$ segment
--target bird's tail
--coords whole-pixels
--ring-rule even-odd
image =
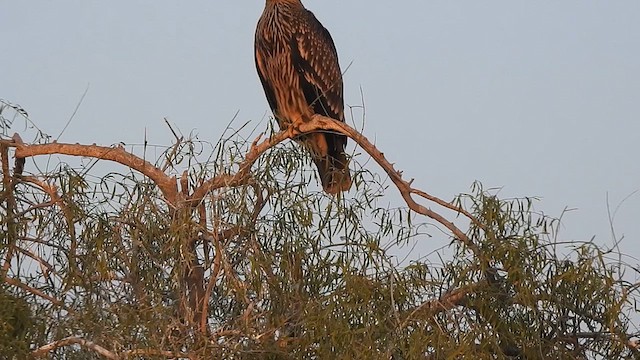
[[[350,189],[352,183],[348,165],[350,164],[344,151],[344,146],[337,146],[332,141],[326,142],[325,134],[319,133],[311,135],[313,139],[314,147],[312,151],[312,158],[317,167],[318,171],[324,191],[329,194],[336,194]]]

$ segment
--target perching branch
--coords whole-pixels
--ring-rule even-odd
[[[293,138],[296,135],[288,131],[281,131],[259,143],[262,134],[257,137],[252,144],[249,151],[246,155],[244,161],[240,164],[239,169],[235,174],[229,174],[219,175],[205,182],[194,190],[188,201],[193,206],[197,205],[205,196],[209,192],[222,187],[232,187],[245,184],[249,181],[249,174],[251,167],[255,162],[263,153],[285,140]]]
[[[441,215],[415,201],[412,196],[414,194],[449,209],[464,215],[481,228],[484,227],[474,216],[464,209],[454,205],[420,190],[411,187],[412,181],[405,181],[402,177],[402,172],[395,170],[394,166],[387,160],[382,152],[363,135],[347,124],[321,115],[314,115],[311,121],[302,124],[296,128],[292,127],[285,131],[281,131],[260,143],[261,135],[255,139],[239,169],[235,174],[219,175],[205,182],[194,191],[188,200],[194,206],[201,201],[208,192],[226,186],[237,186],[247,182],[250,168],[263,153],[272,147],[287,139],[293,139],[301,135],[322,130],[338,132],[347,136],[353,140],[375,160],[384,170],[398,189],[409,208],[418,213],[431,218],[444,226],[458,239],[471,249],[478,256],[480,251],[464,232]]]
[[[423,191],[410,187],[413,180],[409,181],[405,181],[402,177],[402,172],[395,169],[393,164],[388,161],[382,152],[363,135],[353,128],[346,124],[321,115],[314,115],[311,122],[302,124],[297,130],[302,134],[308,133],[320,130],[333,131],[346,135],[353,140],[375,160],[384,170],[398,189],[409,208],[418,213],[433,219],[444,226],[451,231],[453,235],[471,249],[477,255],[479,255],[479,251],[474,243],[456,226],[441,215],[418,203],[413,199],[412,194],[415,194],[435,203],[464,215],[476,224],[481,225],[475,217],[465,210],[461,208],[430,195]],[[292,134],[296,136],[300,134]]]
[[[188,204],[196,207],[210,191],[224,187],[233,187],[248,183],[250,179],[250,169],[257,159],[266,151],[287,139],[293,139],[304,134],[319,131],[334,131],[345,135],[352,139],[376,161],[388,175],[411,210],[431,218],[445,227],[458,239],[479,256],[479,251],[466,234],[450,221],[438,213],[415,201],[413,194],[464,215],[477,225],[483,227],[481,223],[472,215],[468,211],[411,186],[413,180],[407,181],[402,178],[402,172],[395,169],[393,164],[389,162],[381,151],[364,136],[346,123],[337,121],[321,115],[314,115],[311,121],[301,124],[298,128],[291,127],[287,130],[279,132],[260,142],[262,134],[255,139],[239,168],[235,174],[224,174],[213,177],[194,189],[190,196],[185,196]],[[47,154],[63,154],[75,156],[83,156],[114,161],[134,169],[149,177],[159,187],[168,203],[177,206],[178,192],[176,178],[168,175],[148,162],[126,151],[122,146],[114,147],[107,147],[92,145],[53,143],[42,145],[25,145],[19,138],[14,136],[14,145],[16,149],[16,158],[23,158]]]

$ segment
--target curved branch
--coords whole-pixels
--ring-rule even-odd
[[[409,208],[436,221],[444,226],[458,239],[471,249],[476,255],[480,256],[480,251],[464,232],[441,215],[418,203],[413,199],[412,194],[416,195],[464,215],[477,225],[482,228],[482,224],[471,214],[463,209],[420,190],[411,187],[412,181],[405,181],[402,177],[402,172],[395,170],[394,166],[387,160],[382,152],[364,136],[356,130],[345,123],[320,115],[314,115],[311,121],[303,123],[297,127],[289,127],[288,130],[278,132],[260,143],[262,134],[255,139],[239,169],[235,174],[219,175],[205,182],[194,191],[187,201],[195,207],[204,197],[207,193],[215,189],[227,186],[236,186],[246,183],[249,179],[249,172],[251,167],[259,157],[262,154],[270,148],[287,139],[292,139],[300,135],[321,130],[338,132],[347,136],[353,140],[371,156],[384,170],[398,189]]]
[[[458,239],[471,249],[476,255],[480,255],[480,252],[476,245],[469,239],[467,235],[456,226],[441,215],[418,203],[413,199],[412,194],[415,194],[440,205],[464,215],[476,224],[481,225],[473,215],[463,209],[424,192],[411,187],[412,181],[405,181],[402,177],[402,172],[395,170],[394,166],[387,160],[382,152],[364,136],[356,130],[345,123],[320,115],[314,115],[311,121],[303,124],[297,129],[301,134],[322,130],[328,130],[337,132],[345,135],[352,139],[378,163],[388,175],[398,189],[409,208],[418,213],[433,219],[447,228]]]
[[[320,115],[314,115],[311,121],[299,125],[277,133],[260,143],[262,135],[258,136],[252,144],[248,153],[235,174],[218,175],[206,181],[194,190],[190,196],[186,196],[188,205],[195,206],[201,202],[207,193],[218,188],[236,186],[247,183],[250,179],[250,169],[257,159],[270,148],[287,139],[291,139],[303,134],[321,130],[338,132],[351,138],[373,158],[384,170],[398,189],[409,208],[418,213],[431,218],[444,226],[458,239],[471,249],[476,255],[480,255],[479,249],[455,224],[423,205],[416,202],[412,195],[416,195],[444,207],[464,215],[477,225],[483,227],[474,216],[464,209],[442,200],[425,192],[411,187],[412,181],[405,181],[402,177],[402,172],[398,171],[370,141],[356,130],[345,123]],[[14,137],[17,158],[24,158],[32,156],[55,153],[76,156],[85,156],[114,161],[130,167],[142,173],[152,179],[160,189],[169,203],[175,206],[178,196],[176,177],[171,177],[145,160],[127,152],[120,146],[114,148],[91,145],[70,144],[56,143],[41,145],[25,145],[18,137]]]
[[[234,174],[229,174],[219,175],[206,181],[201,185],[195,189],[187,201],[194,207],[205,197],[207,193],[213,190],[224,187],[231,187],[246,184],[249,180],[249,176],[251,167],[262,154],[272,147],[287,139],[293,138],[296,134],[291,131],[281,131],[268,138],[261,142],[260,141],[262,134],[257,137],[252,144],[244,160],[240,165],[239,170]]]
[[[59,143],[55,142],[50,144],[28,145],[20,141],[16,141],[14,136],[14,143],[16,148],[15,153],[16,158],[21,159],[42,155],[59,154],[88,157],[116,162],[136,170],[148,177],[158,186],[166,200],[171,204],[176,205],[178,191],[175,177],[166,175],[162,170],[156,167],[147,161],[128,152],[121,146],[113,147],[107,147],[95,145],[90,145]]]
[[[43,191],[48,195],[50,200],[46,202],[34,205],[32,207],[28,208],[17,214],[19,218],[20,217],[26,214],[35,209],[57,205],[65,214],[68,219],[70,214],[68,209],[64,203],[58,192],[57,186],[53,184],[50,184],[35,177],[29,176],[22,176],[18,179],[23,183],[29,184]]]

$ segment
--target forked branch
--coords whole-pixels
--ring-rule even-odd
[[[412,181],[407,181],[402,178],[402,172],[395,169],[393,164],[388,161],[382,152],[363,135],[347,124],[321,115],[315,115],[311,121],[302,124],[296,128],[292,127],[285,131],[281,131],[260,142],[261,136],[255,139],[239,168],[234,174],[224,174],[213,177],[194,189],[190,195],[184,194],[189,206],[197,206],[209,191],[224,187],[234,187],[250,182],[250,169],[255,162],[264,152],[285,140],[294,138],[302,134],[318,131],[331,131],[343,134],[352,139],[376,161],[388,175],[411,210],[431,218],[445,227],[452,233],[454,237],[461,241],[479,256],[479,250],[464,233],[454,224],[438,213],[417,202],[412,196],[415,195],[463,215],[478,226],[483,226],[474,216],[464,209],[411,186]],[[167,201],[177,207],[178,191],[176,178],[168,175],[147,161],[128,152],[122,147],[107,147],[92,145],[53,143],[41,145],[25,145],[19,138],[14,136],[14,145],[16,149],[16,158],[22,159],[28,157],[47,154],[63,154],[75,156],[84,156],[113,161],[117,162],[141,172],[157,184]]]

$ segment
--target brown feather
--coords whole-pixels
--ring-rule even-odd
[[[267,0],[265,8],[256,28],[255,45],[255,60],[258,73],[269,104],[281,128],[294,126],[298,123],[308,121],[315,113],[344,122],[343,83],[336,49],[330,34],[316,18],[313,13],[304,8],[299,0]],[[324,190],[332,194],[347,190],[352,186],[345,149],[347,137],[343,135],[325,132],[318,132],[298,139],[308,148],[319,173]]]

